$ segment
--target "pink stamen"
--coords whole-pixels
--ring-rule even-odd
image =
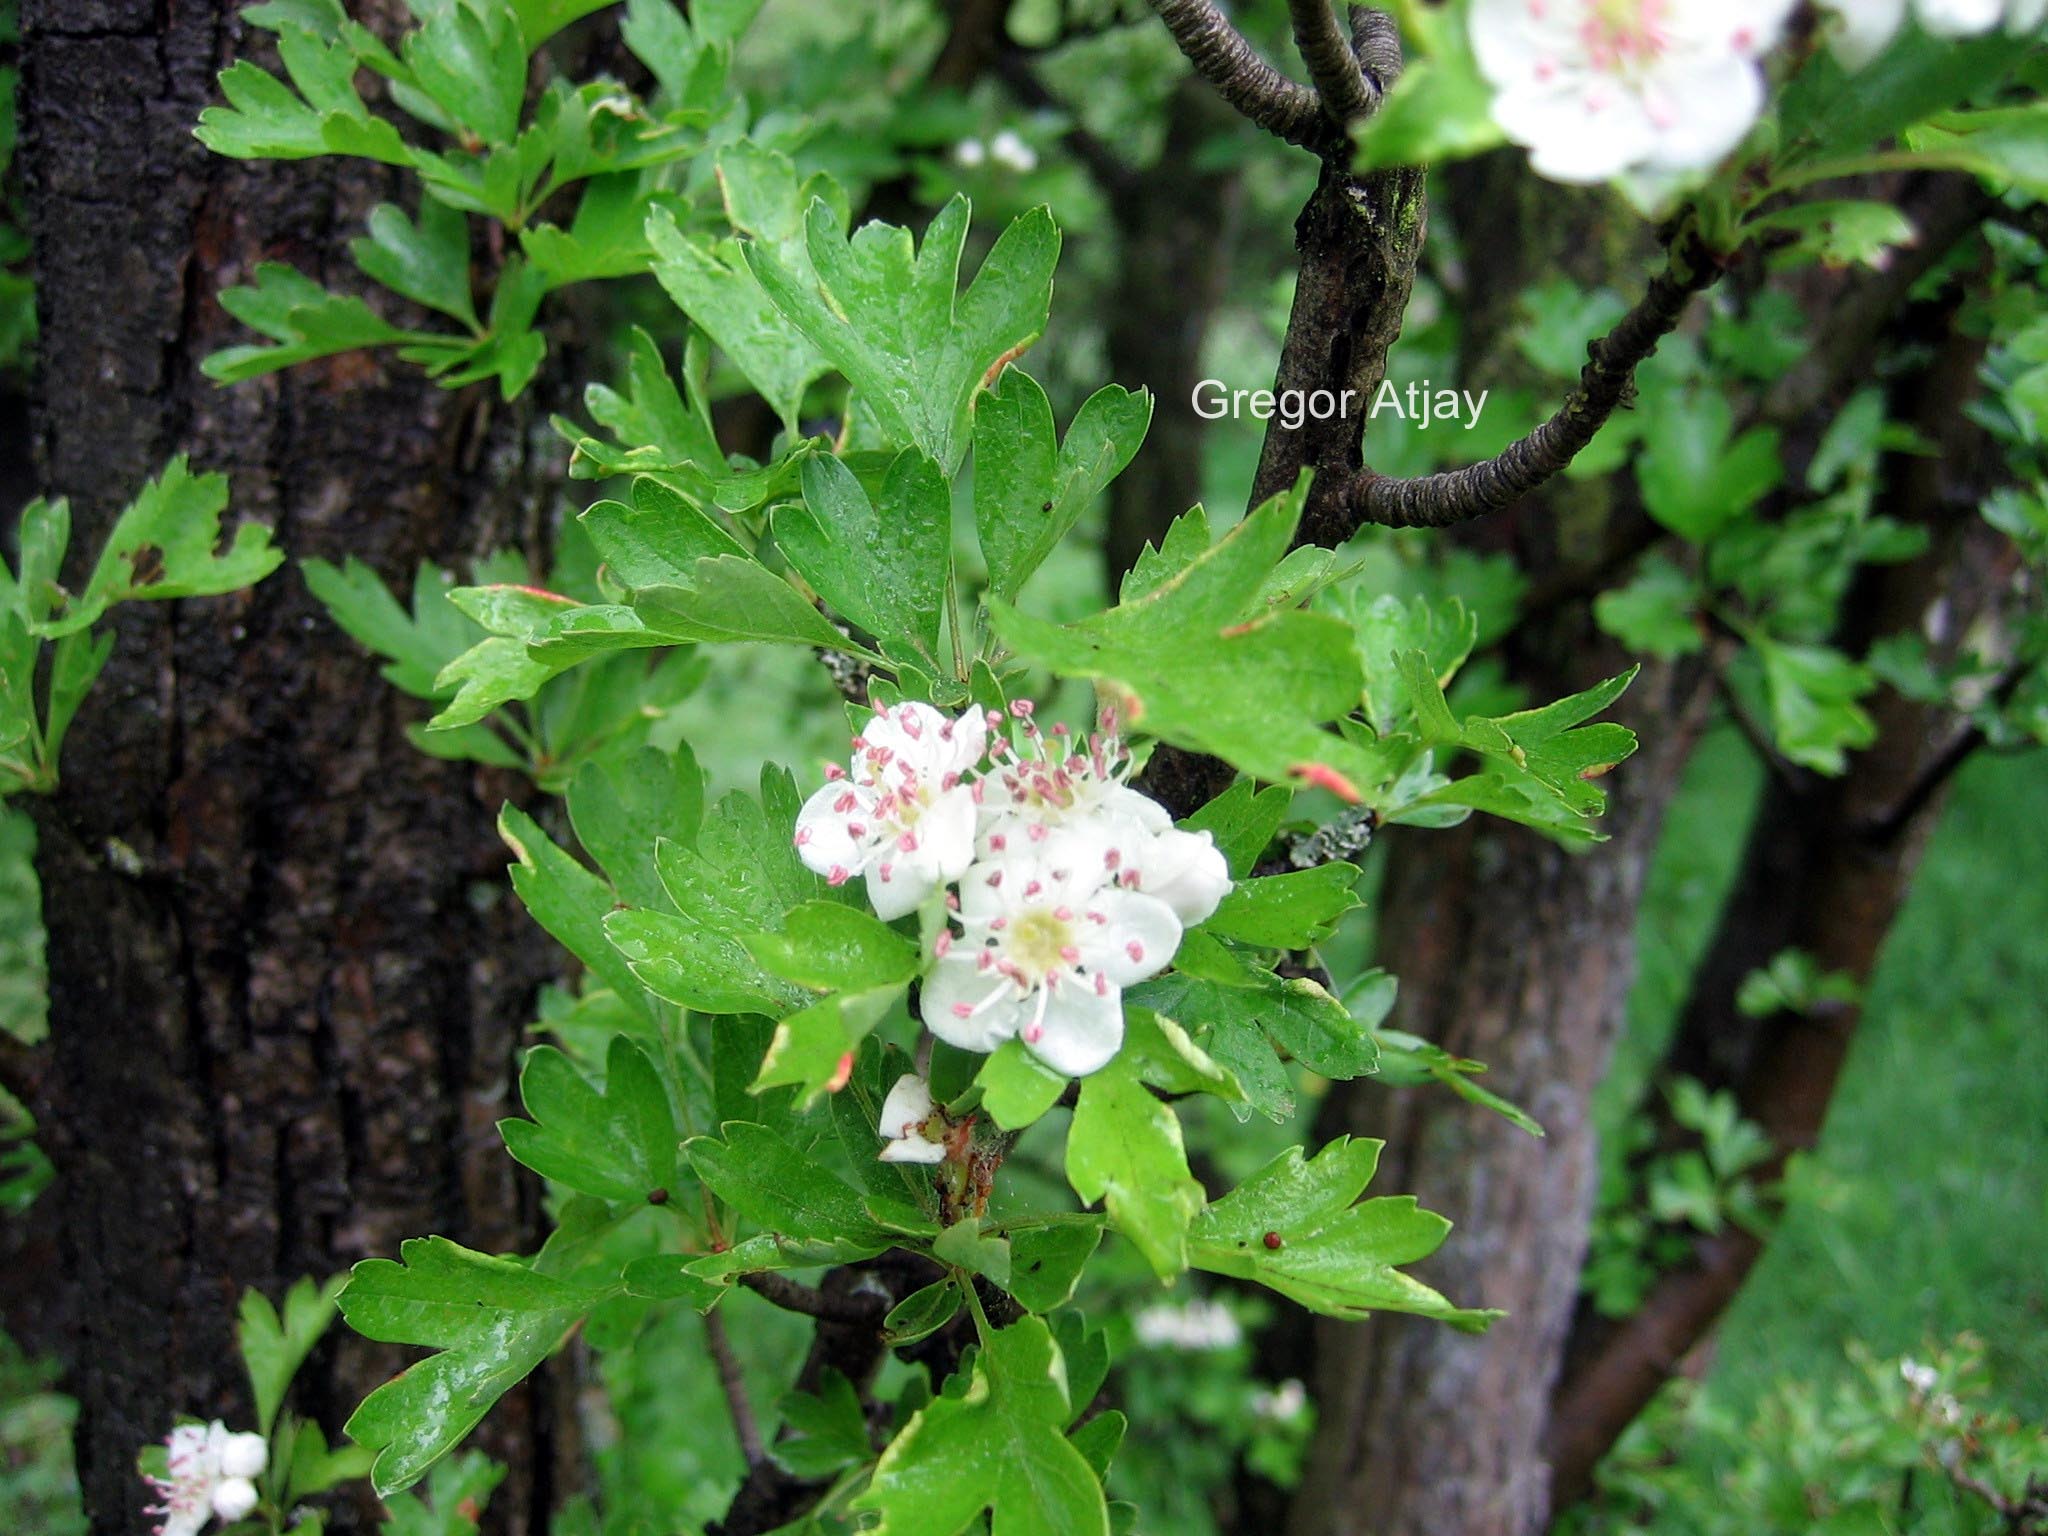
[[[835,887],[842,885],[850,879],[850,873],[844,866],[834,865],[828,873],[828,885]]]
[[[1141,963],[1144,958],[1144,949],[1142,943],[1133,939],[1126,944],[1125,951],[1133,963]]]

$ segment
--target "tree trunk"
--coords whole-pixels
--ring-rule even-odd
[[[1789,1155],[1815,1146],[1862,1013],[1857,1003],[1751,1019],[1737,1005],[1742,981],[1788,946],[1808,952],[1822,969],[1868,983],[1936,821],[1951,777],[1982,737],[1944,708],[1907,699],[1887,689],[1871,703],[1879,738],[1836,779],[1786,772],[1770,782],[1750,833],[1737,883],[1696,976],[1664,1069],[1734,1093],[1744,1115],[1760,1124],[1776,1155],[1759,1180],[1768,1183]],[[1910,562],[1869,569],[1851,594],[1838,640],[1853,655],[1884,634],[1932,630],[1937,657],[1954,651],[2009,590],[2011,550],[1975,514],[1998,472],[1996,447],[1967,414],[1985,344],[1955,324],[1963,293],[1953,287],[1943,299],[1910,311],[1901,335],[1925,348],[1925,361],[1894,381],[1890,413],[1942,447],[1938,455],[1894,453],[1882,466],[1880,512],[1930,534],[1928,551]],[[1761,1238],[1735,1227],[1695,1243],[1690,1261],[1664,1275],[1636,1313],[1616,1321],[1584,1311],[1575,1325],[1552,1413],[1548,1448],[1559,1506],[1588,1492],[1596,1466],[1630,1422],[1714,1326],[1764,1251]]]
[[[251,1418],[230,1326],[239,1291],[337,1271],[414,1233],[441,1232],[488,1250],[530,1244],[536,1198],[495,1143],[531,990],[551,955],[504,892],[492,816],[514,782],[419,755],[403,733],[421,711],[395,694],[287,568],[248,595],[120,610],[116,651],[68,740],[60,793],[37,809],[51,976],[51,1041],[42,1102],[73,1315],[68,1386],[80,1399],[77,1460],[94,1531],[115,1536],[149,1530],[133,1458],[180,1414]],[[390,358],[349,355],[224,392],[199,376],[199,360],[240,335],[215,298],[264,259],[284,259],[339,287],[361,286],[340,252],[391,183],[376,169],[332,161],[248,167],[209,156],[190,135],[219,68],[261,37],[235,21],[233,0],[165,7],[146,0],[27,0],[22,115],[42,328],[36,447],[46,489],[73,501],[75,579],[127,499],[176,451],[232,476],[234,514],[269,521],[293,557],[361,555],[389,579],[407,580],[422,557],[453,561],[520,537],[550,508],[557,457],[484,393],[445,394]],[[514,1467],[492,1502],[492,1529],[540,1530],[556,1486],[564,1397],[544,1376],[493,1413],[494,1446]],[[398,1360],[346,1336],[314,1357],[295,1400],[330,1429]]]
[[[1451,1239],[1418,1273],[1464,1304],[1504,1308],[1509,1315],[1481,1338],[1391,1314],[1359,1326],[1319,1320],[1292,1363],[1315,1374],[1320,1427],[1287,1523],[1295,1536],[1523,1536],[1540,1529],[1549,1506],[1541,1433],[1572,1313],[1596,1181],[1589,1097],[1607,1069],[1633,967],[1636,908],[1664,812],[1709,709],[1704,666],[1647,664],[1614,714],[1637,731],[1642,747],[1611,776],[1604,844],[1573,854],[1523,829],[1477,820],[1450,834],[1389,831],[1378,953],[1402,982],[1396,1025],[1490,1064],[1487,1086],[1526,1107],[1547,1129],[1541,1142],[1438,1088],[1391,1091],[1370,1082],[1334,1086],[1319,1118],[1317,1140],[1344,1133],[1385,1138],[1379,1186],[1412,1194],[1457,1223]],[[1484,236],[1467,244],[1465,381],[1498,384],[1516,296],[1535,275],[1565,270],[1587,281],[1610,280],[1621,264],[1585,230],[1602,228],[1597,208],[1550,188],[1537,194],[1514,158],[1494,155],[1448,177],[1453,224]],[[1538,591],[1556,592],[1508,640],[1509,671],[1541,703],[1621,671],[1627,660],[1593,628],[1586,599],[1613,551],[1636,539],[1641,513],[1607,485],[1558,486],[1542,507],[1481,527],[1479,537],[1511,544]]]

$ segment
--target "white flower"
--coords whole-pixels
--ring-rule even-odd
[[[195,1536],[212,1517],[230,1523],[248,1516],[259,1500],[253,1481],[267,1467],[268,1444],[260,1434],[230,1432],[219,1419],[205,1425],[184,1423],[175,1427],[167,1438],[166,1476],[148,1478],[162,1500],[148,1511],[163,1516],[156,1528],[159,1536]]]
[[[1254,1416],[1278,1423],[1291,1423],[1306,1410],[1308,1400],[1305,1386],[1300,1380],[1289,1378],[1270,1390],[1261,1388],[1254,1391],[1249,1402]]]
[[[1016,131],[1007,128],[998,132],[990,142],[988,150],[989,158],[1020,174],[1028,173],[1037,167],[1038,159],[1036,152]]]
[[[2048,12],[2048,0],[1915,0],[1912,7],[1922,28],[1939,37],[1959,37],[1983,34],[2004,22],[2010,31],[2022,33],[2037,29]],[[1904,24],[1909,0],[1825,0],[1825,8],[1834,12],[1840,23],[1830,42],[1837,57],[1849,68],[1859,68],[1880,54]]]
[[[1154,1348],[1170,1348],[1193,1352],[1226,1350],[1241,1342],[1242,1330],[1233,1313],[1219,1302],[1196,1298],[1182,1306],[1160,1305],[1147,1308],[1134,1317],[1134,1332],[1141,1343]]]
[[[1101,842],[1105,869],[1117,884],[1164,900],[1185,928],[1209,918],[1232,885],[1227,864],[1208,831],[1193,833],[1176,828],[1164,807],[1127,784],[1131,759],[1114,730],[1097,730],[1084,745],[1070,742],[1064,726],[1055,726],[1050,742],[1033,724],[1028,703],[1012,705],[1023,724],[1026,750],[1020,752],[999,740],[992,753],[993,772],[985,784],[982,830],[976,844],[979,857],[993,858],[1064,828],[1083,829]]]
[[[851,774],[832,768],[828,783],[807,800],[796,822],[795,841],[804,864],[837,885],[857,875],[866,875],[869,900],[877,914],[889,920],[916,909],[935,889],[961,876],[974,856],[976,793],[963,779],[984,757],[987,723],[977,710],[953,720],[923,703],[906,703],[879,712],[854,740]]]
[[[942,1140],[933,1140],[928,1133],[935,1111],[928,1080],[912,1073],[901,1075],[886,1097],[881,1111],[878,1133],[887,1143],[878,1158],[884,1162],[935,1164],[945,1160],[948,1151]]]
[[[1480,70],[1496,90],[1492,116],[1510,138],[1530,148],[1533,168],[1546,177],[1565,182],[1597,182],[1631,170],[1670,171],[1712,167],[1740,142],[1762,109],[1766,89],[1756,59],[1774,43],[1796,0],[1473,0],[1469,30]]]
[[[960,142],[955,148],[954,157],[957,163],[966,168],[977,168],[984,164],[988,157],[988,150],[979,139],[970,138]]]
[[[1938,1372],[1933,1368],[1908,1357],[1900,1361],[1899,1371],[1903,1380],[1915,1394],[1923,1396],[1932,1390],[1938,1382]]]
[[[1100,838],[1069,826],[975,864],[962,879],[957,917],[962,932],[942,931],[934,945],[936,964],[924,984],[921,1007],[926,1025],[936,1036],[964,1049],[986,1053],[1015,1036],[1045,1064],[1068,1076],[1087,1076],[1111,1060],[1123,1038],[1122,989],[1165,968],[1179,944],[1181,924],[1165,901],[1113,884]]]

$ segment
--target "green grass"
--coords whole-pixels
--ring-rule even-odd
[[[1796,1205],[1725,1323],[1711,1387],[1737,1401],[1754,1401],[1775,1379],[1843,1374],[1845,1342],[1860,1338],[1880,1355],[1913,1350],[1926,1338],[1972,1329],[1986,1338],[1993,1374],[2011,1408],[2036,1419],[2048,1415],[2048,1041],[2041,1001],[2048,993],[2048,888],[2038,851],[2048,816],[2048,760],[2038,755],[1980,759],[1965,770],[1873,978],[1863,1021],[1814,1161],[1821,1196]]]

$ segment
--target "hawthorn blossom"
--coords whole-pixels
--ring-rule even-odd
[[[1532,167],[1547,178],[1568,182],[1598,182],[1628,171],[1673,172],[1712,167],[1739,143],[1763,109],[1766,87],[1757,60],[1775,41],[1796,0],[1473,0],[1469,30],[1479,69],[1496,92],[1491,115],[1511,139],[1530,148]]]
[[[943,929],[934,945],[936,963],[924,984],[921,1007],[926,1025],[937,1037],[963,1049],[988,1053],[1015,1036],[1048,1067],[1072,1077],[1096,1072],[1112,1058],[1123,1040],[1122,989],[1167,967],[1180,941],[1182,924],[1164,900],[1114,883],[1101,830],[1065,827],[1005,849],[968,870],[961,880],[956,918],[961,930]]]
[[[988,158],[988,150],[980,139],[970,138],[961,141],[955,148],[954,155],[956,162],[965,168],[973,169],[982,166]]]
[[[1152,1348],[1169,1348],[1191,1352],[1221,1351],[1234,1347],[1242,1340],[1242,1329],[1234,1314],[1220,1302],[1196,1298],[1181,1306],[1161,1304],[1149,1307],[1138,1313],[1133,1321],[1134,1331],[1140,1343]]]
[[[854,740],[850,771],[829,768],[827,783],[807,800],[796,821],[795,842],[804,864],[837,886],[857,875],[865,876],[870,904],[879,916],[890,920],[916,909],[929,895],[965,872],[974,855],[977,810],[975,792],[965,778],[985,756],[986,719],[974,709],[954,720],[923,703],[905,703],[877,712]]]
[[[1309,1405],[1305,1386],[1298,1378],[1288,1378],[1272,1389],[1256,1389],[1249,1400],[1252,1416],[1277,1423],[1290,1423],[1299,1418]]]
[[[2048,15],[2048,0],[1913,0],[1912,9],[1921,27],[1934,36],[1953,38],[1983,34],[2002,23],[2013,33],[2032,32]],[[1884,50],[1902,26],[1908,9],[1908,0],[1824,0],[1825,8],[1835,13],[1840,23],[1830,42],[1840,62],[1853,69],[1868,63]]]
[[[887,1143],[878,1158],[884,1162],[935,1164],[945,1160],[948,1151],[942,1139],[934,1139],[930,1134],[936,1110],[928,1081],[914,1073],[901,1075],[886,1097],[880,1115],[878,1133]]]
[[[148,1510],[163,1517],[156,1526],[157,1536],[195,1536],[213,1517],[230,1524],[247,1516],[260,1500],[253,1480],[267,1468],[268,1445],[261,1434],[229,1432],[220,1420],[204,1425],[193,1423],[177,1425],[166,1439],[168,1455],[165,1476],[147,1478],[162,1500]]]
[[[1232,885],[1227,865],[1209,833],[1178,830],[1164,807],[1128,785],[1131,758],[1114,728],[1097,730],[1085,744],[1072,743],[1064,726],[1055,726],[1050,740],[1034,725],[1028,703],[1011,706],[1023,726],[1024,745],[1021,751],[1000,740],[992,752],[992,772],[985,784],[982,830],[976,844],[979,857],[991,858],[1050,835],[1057,828],[1084,828],[1102,841],[1105,871],[1117,885],[1154,896],[1168,905],[1184,928],[1209,918]]]
[[[1037,153],[1022,136],[1012,129],[1007,128],[998,132],[991,140],[988,147],[988,155],[991,160],[1019,174],[1026,174],[1036,169],[1038,162]]]

